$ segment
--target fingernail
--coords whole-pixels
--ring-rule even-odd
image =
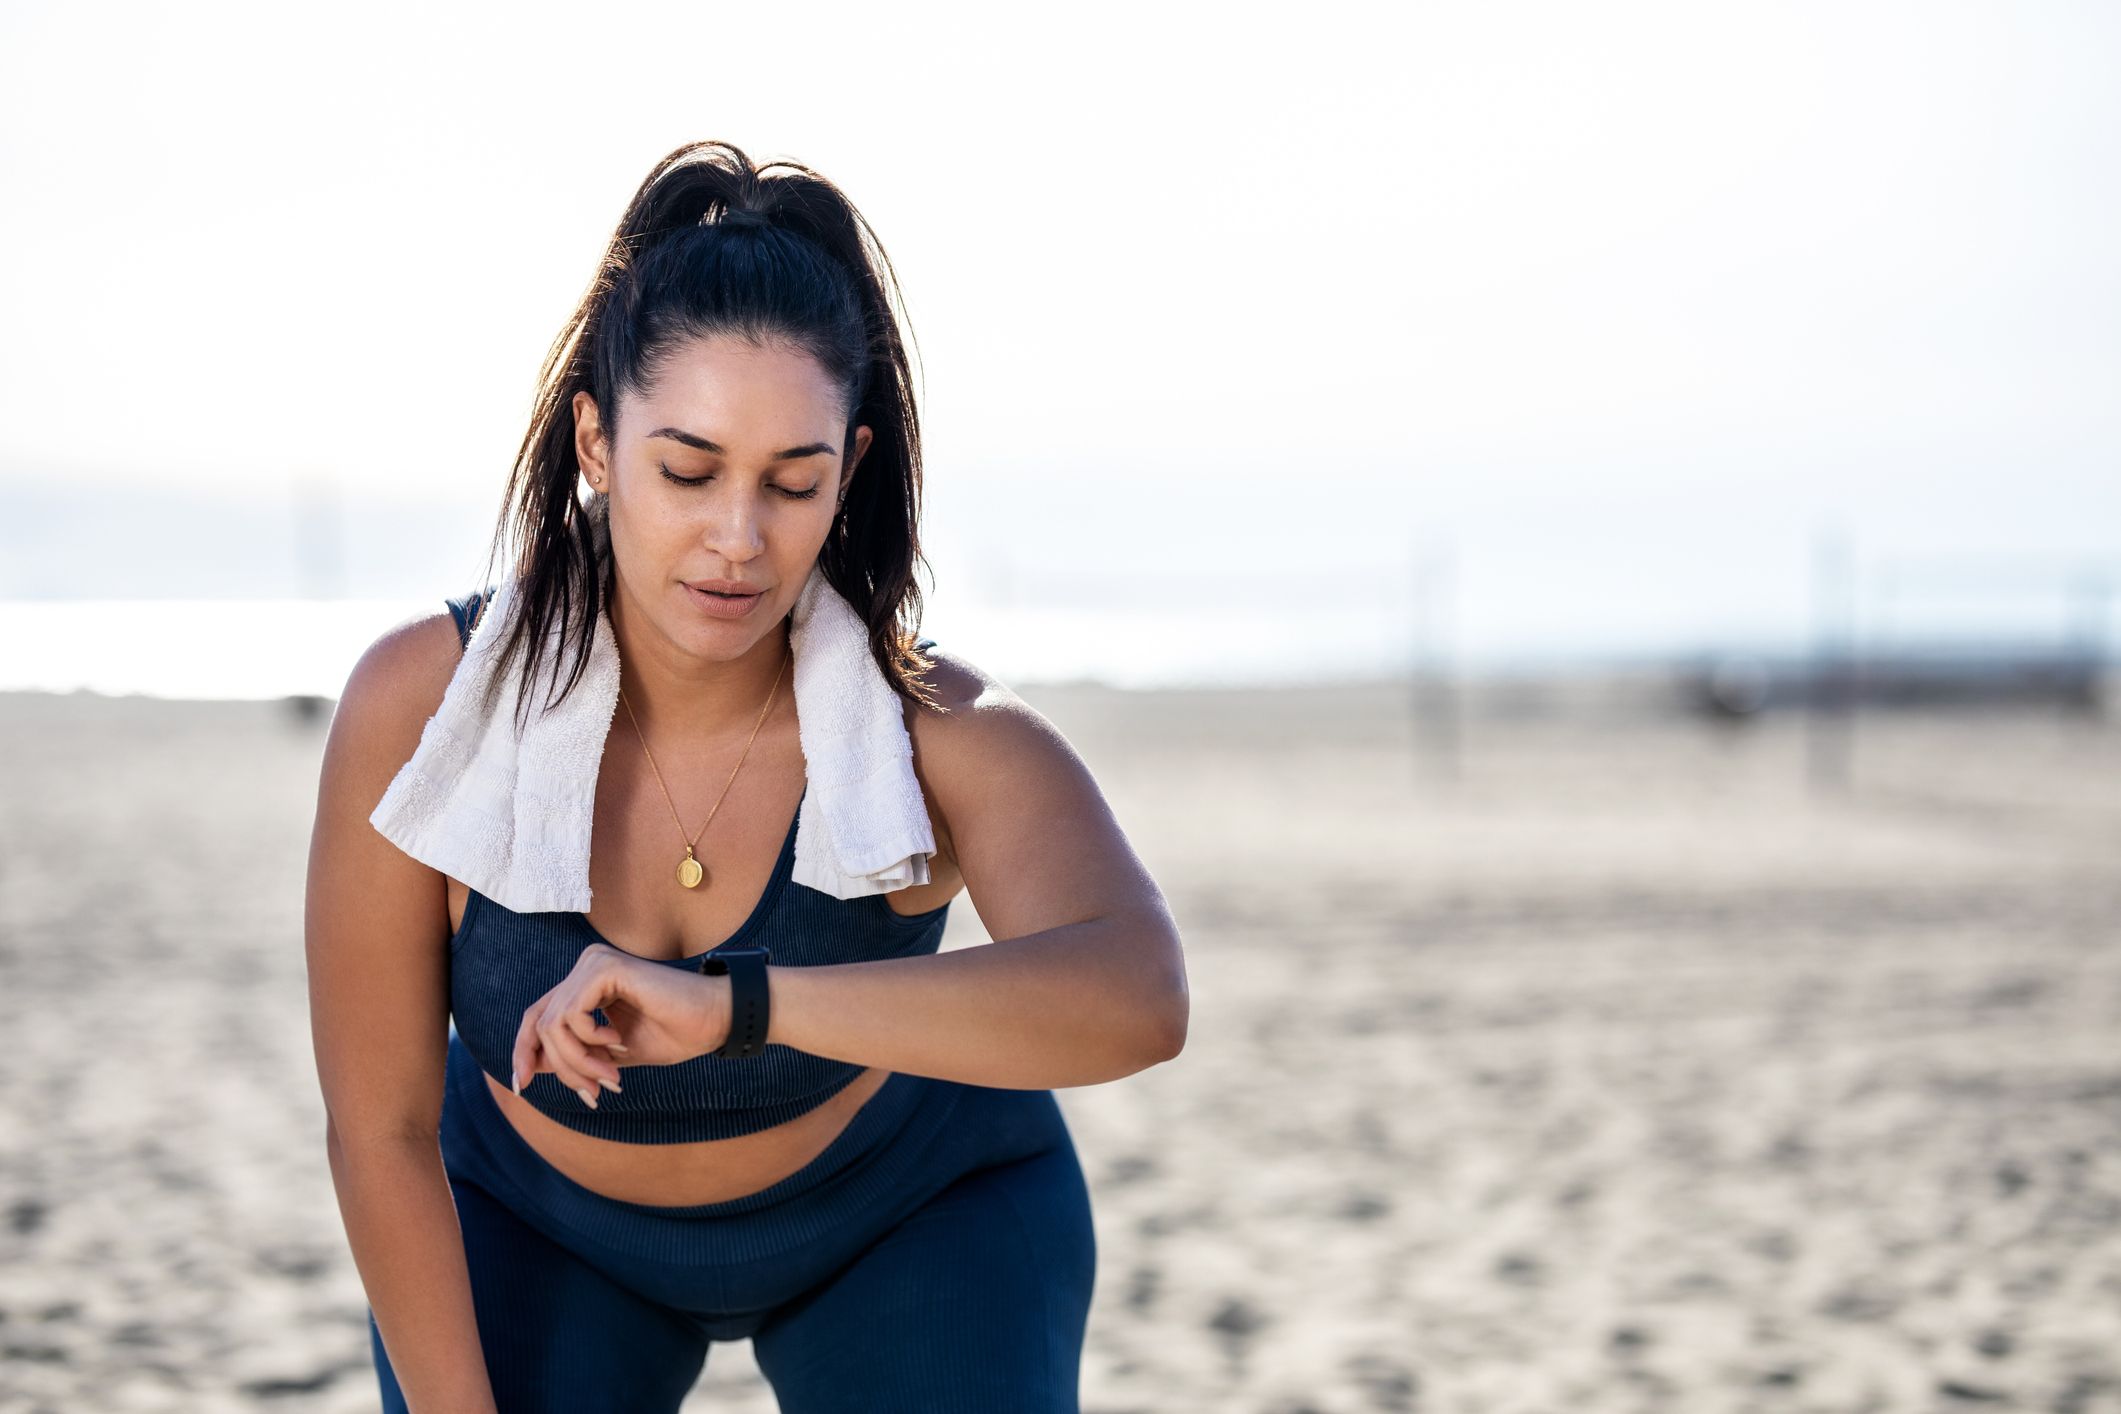
[[[615,1080],[599,1077],[599,1083],[609,1090],[614,1093],[622,1093],[620,1085]]]
[[[520,1071],[512,1071],[512,1075],[511,1079],[512,1091],[519,1096],[521,1092],[522,1083]]]
[[[610,1044],[609,1049],[619,1054],[629,1054],[629,1048],[621,1043],[614,1042]]]
[[[593,1087],[584,1085],[578,1092],[585,1104],[594,1109],[596,1106],[596,1093]]]

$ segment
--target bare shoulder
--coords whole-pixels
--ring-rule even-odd
[[[908,727],[918,765],[935,776],[934,786],[946,797],[962,783],[1021,775],[1067,773],[1082,765],[1060,731],[1004,682],[958,653],[931,648],[927,652],[934,665],[922,680],[937,700],[934,708],[908,705]]]
[[[933,691],[941,710],[922,708],[915,713],[915,718],[924,725],[956,723],[976,711],[1005,712],[1013,705],[1030,708],[1009,686],[961,654],[937,647],[925,650],[934,667],[921,679]]]
[[[325,746],[320,785],[320,825],[372,835],[365,822],[404,763],[415,754],[427,722],[438,709],[463,652],[454,623],[447,611],[405,620],[379,635],[354,663],[335,707]]]
[[[366,648],[352,669],[335,712],[353,711],[365,728],[412,720],[416,745],[418,730],[437,709],[462,657],[461,642],[452,616],[445,611],[410,618],[386,630]]]
[[[1056,726],[1008,685],[958,653],[930,649],[935,665],[925,680],[934,690],[940,709],[908,707],[918,776],[951,856],[990,935],[998,939],[1082,921],[1121,915],[1169,919],[1163,899],[1121,829],[1087,762]]]

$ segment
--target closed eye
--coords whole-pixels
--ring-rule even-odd
[[[660,465],[663,478],[674,484],[689,487],[702,485],[711,480],[711,476],[688,478],[678,476],[671,472],[666,465]],[[821,486],[799,491],[775,485],[773,489],[788,499],[805,500],[814,498],[820,494]]]

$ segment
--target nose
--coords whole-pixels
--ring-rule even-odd
[[[763,552],[763,517],[754,500],[739,488],[715,488],[723,493],[707,497],[700,534],[704,546],[733,566],[743,564]]]

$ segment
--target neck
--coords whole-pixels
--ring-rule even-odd
[[[629,709],[660,758],[679,763],[689,755],[719,755],[732,740],[741,743],[758,727],[762,735],[793,712],[793,670],[788,619],[782,618],[735,658],[708,660],[679,647],[651,623],[628,612],[622,589],[608,606],[620,661],[621,716]],[[774,703],[767,711],[769,692]]]

